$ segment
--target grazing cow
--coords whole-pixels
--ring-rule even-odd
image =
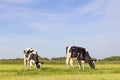
[[[37,68],[40,69],[41,68],[41,64],[43,64],[43,62],[40,62],[38,58],[38,55],[36,50],[32,48],[26,48],[24,51],[24,67],[26,67],[29,62],[30,66],[31,67],[32,67],[32,63],[34,63]]]
[[[92,59],[89,54],[87,50],[86,52],[86,49],[81,47],[73,46],[67,46],[66,49],[66,64],[68,69],[68,65],[70,61],[70,65],[73,66],[73,59],[76,58],[78,62],[79,66],[79,68],[85,69],[84,68],[84,63],[87,62],[90,66],[90,67],[94,69],[95,67],[95,63],[96,59]]]

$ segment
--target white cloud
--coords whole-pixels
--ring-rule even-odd
[[[82,7],[79,7],[75,9],[79,12],[79,13],[81,16],[85,15],[89,15],[92,16],[90,15],[94,16],[102,14],[102,11],[104,4],[102,3],[106,1],[104,0],[95,0],[93,3],[93,1],[87,4]]]
[[[59,23],[50,22],[46,21],[48,22],[42,21],[41,22],[39,21],[40,22],[36,21],[34,22],[32,22],[28,24],[28,28],[29,28],[37,32],[42,32],[49,33],[53,33],[53,34],[62,30],[63,29],[63,25]]]

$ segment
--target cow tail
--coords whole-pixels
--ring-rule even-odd
[[[66,54],[70,53],[70,50],[72,46],[68,46],[66,53],[67,52]]]

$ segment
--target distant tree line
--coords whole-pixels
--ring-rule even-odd
[[[112,57],[107,57],[101,60],[106,61],[120,61],[120,56],[110,56]]]
[[[47,57],[43,57],[39,56],[39,60],[45,63],[46,64],[59,64],[57,63],[61,64],[65,63],[65,57],[61,57],[48,59]],[[2,59],[0,60],[0,64],[23,64],[23,58],[18,58],[14,59]]]
[[[56,58],[52,58],[51,60],[60,61],[65,61],[66,57],[60,57]]]
[[[57,63],[61,64],[65,64],[65,59],[67,58],[63,57],[59,57],[48,59],[47,57],[43,57],[43,59],[40,55],[39,58],[39,60],[45,63],[46,64],[59,64]],[[18,58],[14,59],[2,59],[0,60],[0,64],[23,64],[23,58]],[[103,59],[98,60],[98,62],[101,61],[119,61],[120,63],[120,56],[110,56],[112,57],[107,57]]]

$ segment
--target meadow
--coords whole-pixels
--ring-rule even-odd
[[[85,68],[84,70],[80,69],[79,70],[77,64],[74,65],[74,67],[69,67],[71,68],[67,69],[65,64],[58,64],[60,63],[56,64],[52,63],[53,64],[47,64],[47,63],[42,65],[42,69],[37,70],[34,65],[32,68],[28,67],[26,68],[28,69],[24,69],[24,68],[23,64],[0,64],[0,80],[120,80],[120,63],[118,62],[119,63],[115,62],[117,63],[111,62],[97,62],[96,67],[96,69],[91,69],[88,64],[85,64]]]

